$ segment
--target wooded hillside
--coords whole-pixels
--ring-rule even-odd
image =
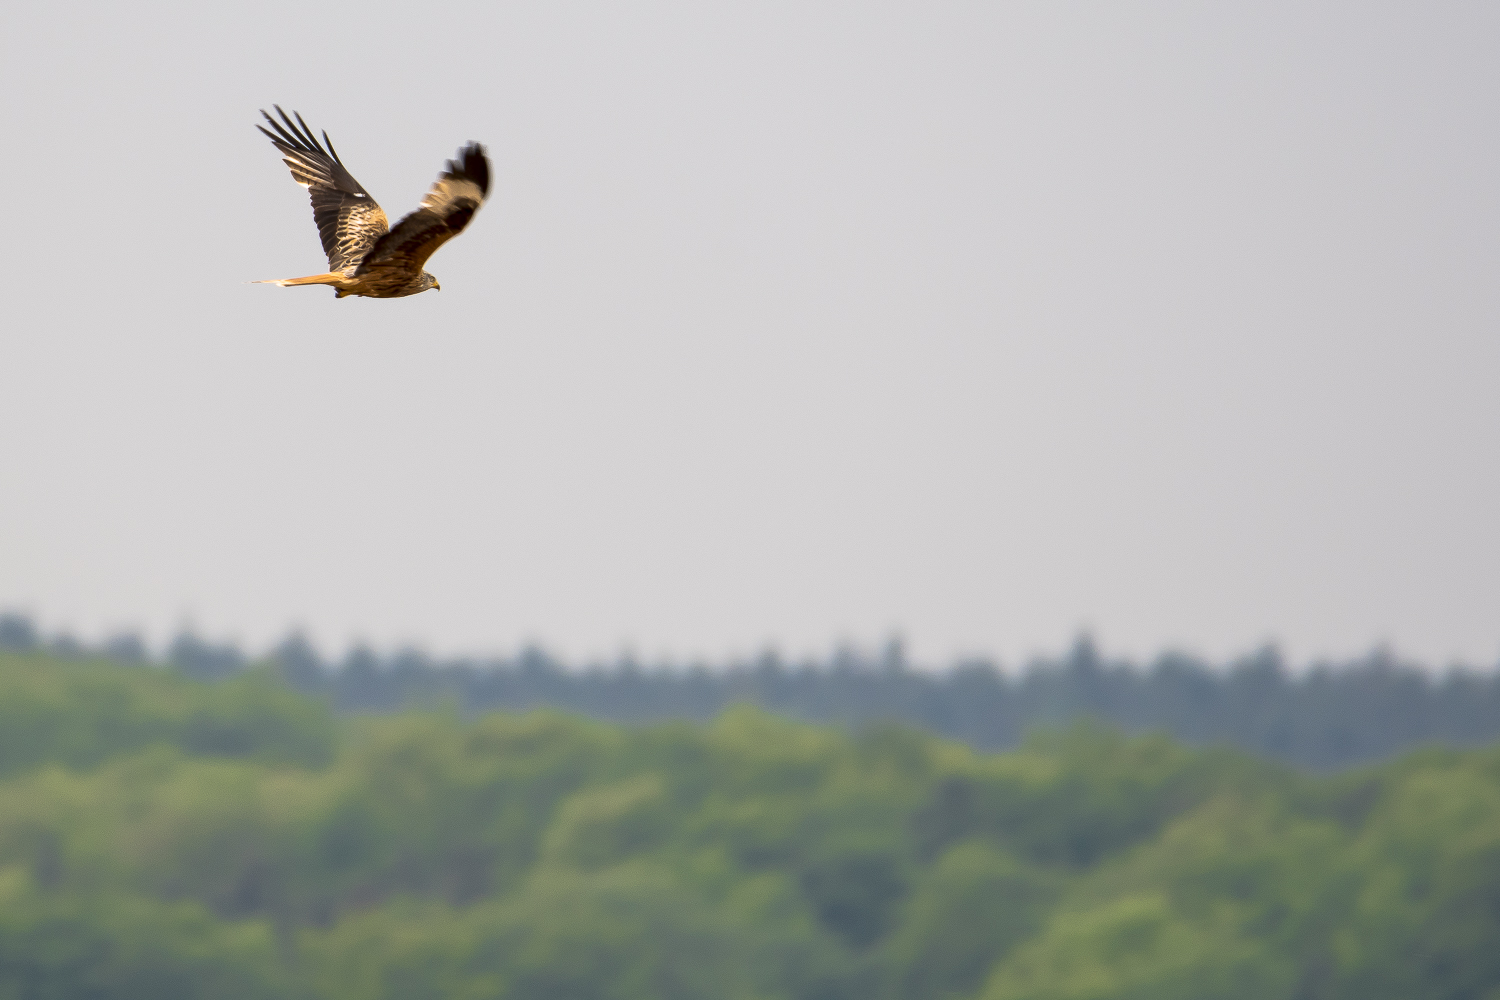
[[[628,729],[549,712],[464,719],[442,712],[343,718],[256,670],[211,686],[163,670],[0,654],[0,996],[65,998],[656,998],[973,998],[977,1000],[1483,997],[1500,982],[1500,749],[1419,752],[1378,768],[1319,778],[1245,756],[1085,726],[1033,737],[1017,752],[989,755],[889,724],[850,731],[797,724],[742,706],[703,726],[681,722]]]

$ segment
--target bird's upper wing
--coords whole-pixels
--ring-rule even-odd
[[[362,275],[379,268],[418,274],[427,260],[438,247],[462,231],[487,196],[489,184],[489,165],[482,145],[472,142],[459,151],[457,159],[448,161],[445,169],[416,210],[401,219],[394,228],[379,238],[360,265],[357,273]]]
[[[262,114],[276,132],[257,125],[282,154],[296,182],[308,189],[322,245],[332,271],[342,271],[360,263],[378,239],[389,231],[389,223],[383,210],[342,164],[325,131],[323,135],[324,148],[298,113],[295,124],[279,106],[274,106],[283,123],[276,121],[262,110]]]

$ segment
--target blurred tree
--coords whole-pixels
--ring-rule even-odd
[[[104,640],[99,649],[99,653],[103,658],[126,665],[139,665],[148,662],[151,657],[145,641],[138,633],[121,632],[110,636]]]
[[[206,642],[190,630],[184,630],[172,641],[167,654],[168,661],[186,676],[198,680],[214,680],[228,677],[242,668],[245,662],[243,654],[233,645],[216,645]]]
[[[0,649],[16,652],[27,652],[36,649],[39,643],[37,632],[33,622],[29,617],[16,613],[0,613]]]
[[[290,633],[273,648],[268,657],[277,665],[282,676],[290,686],[298,690],[311,693],[324,690],[328,682],[325,666],[317,651],[304,632],[297,630]]]

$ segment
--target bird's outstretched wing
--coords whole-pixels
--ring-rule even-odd
[[[295,124],[279,106],[274,106],[283,121],[279,123],[263,110],[262,114],[275,132],[257,125],[281,153],[295,181],[308,189],[321,241],[332,271],[342,271],[359,264],[380,238],[390,230],[388,220],[383,210],[342,164],[325,131],[322,146],[298,113]]]
[[[404,217],[372,247],[356,273],[362,275],[378,270],[388,270],[414,274],[420,273],[427,259],[444,243],[462,231],[487,196],[489,184],[489,165],[482,145],[472,142],[458,152],[458,159],[448,161],[445,169],[416,210]]]

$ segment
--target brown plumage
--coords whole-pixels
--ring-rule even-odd
[[[460,150],[456,160],[451,160],[416,210],[401,219],[392,230],[383,210],[343,165],[324,131],[321,145],[298,113],[294,121],[278,106],[274,106],[282,122],[261,111],[274,132],[257,125],[281,153],[295,181],[309,190],[315,220],[330,270],[322,274],[264,282],[284,286],[317,284],[334,286],[338,298],[351,294],[372,297],[398,297],[440,287],[435,277],[423,270],[424,263],[441,245],[463,230],[488,194],[489,166],[483,146],[473,141]]]

